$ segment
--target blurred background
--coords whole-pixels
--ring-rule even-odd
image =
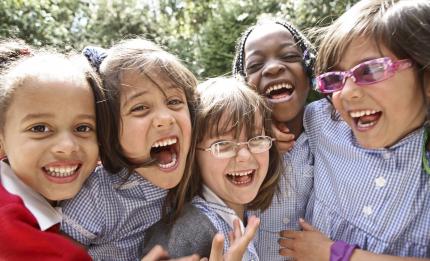
[[[108,47],[122,39],[138,35],[151,39],[179,57],[201,79],[230,73],[236,40],[244,30],[262,16],[272,16],[285,18],[306,32],[309,28],[326,25],[336,18],[358,0],[211,0],[199,1],[177,0],[125,0],[121,1],[105,0],[0,0],[0,37],[18,37],[35,46],[52,46],[65,51],[73,49],[80,51],[86,45],[94,45]]]

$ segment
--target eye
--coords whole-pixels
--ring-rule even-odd
[[[76,129],[77,132],[89,132],[93,131],[93,127],[88,125],[79,125]]]
[[[185,103],[180,99],[178,98],[172,98],[168,100],[167,104],[170,105],[177,105]]]
[[[301,62],[303,59],[301,55],[297,53],[287,53],[283,55],[282,54],[281,59],[286,62],[292,62],[290,63],[297,62]]]
[[[51,131],[48,127],[48,126],[40,124],[41,125],[36,125],[30,128],[30,131],[36,133],[43,133]]]
[[[144,111],[148,109],[148,107],[142,104],[138,105],[137,105],[133,107],[132,106],[131,112],[139,112]]]
[[[246,72],[249,74],[254,73],[258,71],[262,68],[263,68],[264,64],[265,63],[261,63],[260,62],[256,63],[250,63],[246,68]]]

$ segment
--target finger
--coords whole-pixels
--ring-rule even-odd
[[[314,228],[311,224],[307,223],[304,219],[300,218],[299,221],[300,226],[301,226],[304,231],[316,231],[318,230]]]
[[[150,261],[164,259],[168,258],[168,254],[160,245],[156,245],[149,251],[147,255],[142,258],[141,261]]]
[[[242,233],[239,219],[235,219],[233,222],[233,236],[234,236],[233,240],[235,240],[241,237],[242,235]],[[231,244],[233,243],[232,241]]]
[[[232,245],[235,240],[233,231],[230,231],[228,234],[228,238],[230,246]]]
[[[279,240],[278,238],[278,244],[281,245],[279,246],[283,248],[287,248],[293,250],[294,250],[294,240],[285,238],[280,238]]]
[[[280,232],[280,237],[293,239],[298,237],[300,235],[301,231],[285,230],[284,230]]]
[[[276,146],[278,150],[280,153],[284,153],[288,152],[292,150],[295,144],[295,141],[285,142],[280,141],[276,141]]]
[[[199,255],[198,254],[194,254],[189,256],[179,258],[177,259],[169,259],[172,261],[197,261],[201,260]]]
[[[286,124],[282,122],[275,122],[274,125],[275,125],[274,127],[280,131],[286,133],[290,132],[290,131]]]
[[[279,254],[282,256],[289,257],[293,257],[293,260],[297,260],[295,258],[295,252],[292,250],[286,248],[282,248],[279,250]]]
[[[222,261],[223,259],[224,240],[224,236],[220,233],[217,233],[214,237],[212,243],[210,255],[209,260],[212,261]]]

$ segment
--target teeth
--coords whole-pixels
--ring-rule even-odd
[[[166,139],[163,140],[159,141],[158,141],[152,145],[152,148],[168,146],[169,145],[175,144],[177,143],[177,139],[175,138],[170,138]]]
[[[283,89],[281,88],[291,89],[293,88],[291,84],[285,83],[281,83],[283,84],[277,84],[272,86],[267,89],[265,93],[268,95],[273,91],[276,90]]]
[[[173,153],[172,156],[172,161],[170,163],[164,164],[158,163],[158,166],[161,168],[167,169],[172,167],[176,164],[177,160],[177,156],[176,153]]]
[[[373,110],[362,110],[364,111],[359,111],[349,112],[350,116],[353,118],[357,118],[367,115],[369,115],[377,113],[379,111]]]
[[[67,177],[73,175],[79,166],[77,165],[73,166],[65,167],[46,167],[44,168],[49,175],[55,177]]]
[[[248,170],[250,171],[240,172],[236,172],[228,173],[228,175],[235,176],[243,176],[251,174],[253,171],[254,170]]]

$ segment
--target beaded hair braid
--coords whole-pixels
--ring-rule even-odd
[[[315,50],[311,44],[304,35],[299,32],[294,26],[289,23],[285,21],[278,20],[274,20],[273,23],[278,24],[286,28],[291,34],[296,42],[299,46],[303,53],[303,65],[305,69],[307,76],[312,80],[314,76],[314,72],[315,58],[316,57]],[[247,39],[251,32],[257,27],[262,24],[257,24],[250,27],[245,31],[244,31],[236,45],[236,52],[233,63],[233,76],[239,76],[246,77],[246,74],[244,66],[244,47]]]

